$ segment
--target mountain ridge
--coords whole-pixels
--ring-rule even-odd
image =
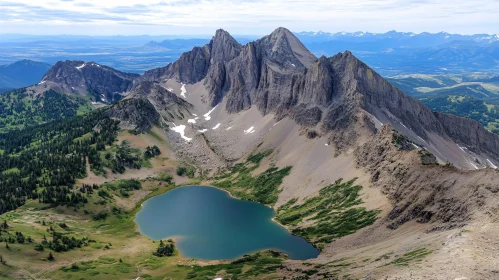
[[[46,63],[29,60],[24,59],[10,64],[4,65],[0,65],[0,88],[20,88],[32,85],[40,81],[40,78],[50,69],[51,65]]]
[[[299,51],[295,51],[289,42],[295,38],[290,31],[279,27],[273,33],[232,52],[230,57],[211,61],[209,55],[203,56],[202,71],[198,72],[195,79],[179,80],[184,83],[195,83],[202,81],[207,89],[209,98],[209,105],[213,107],[225,100],[225,109],[230,113],[237,113],[248,109],[254,105],[264,114],[275,113],[278,119],[288,116],[299,123],[312,127],[320,124],[321,130],[334,131],[348,127],[356,117],[360,118],[362,124],[355,124],[369,129],[371,134],[383,124],[389,123],[396,129],[407,135],[417,144],[433,152],[441,162],[452,162],[463,168],[473,168],[474,164],[463,158],[473,158],[486,167],[488,160],[498,161],[499,157],[499,137],[487,131],[475,121],[452,116],[434,113],[418,101],[391,85],[373,70],[348,51],[328,58],[324,57],[317,59],[300,44],[293,42]],[[182,56],[178,64],[171,64],[163,69],[163,79],[179,78],[184,73],[191,73],[197,66],[200,50],[215,50],[210,47],[220,42],[225,42],[230,35],[223,30],[219,35],[215,35],[210,44],[187,53]],[[330,140],[339,147],[357,138],[352,134],[343,140],[333,135]],[[463,145],[473,153],[454,156],[454,150]],[[303,65],[297,57],[299,52],[303,53],[300,58],[308,57]],[[473,132],[469,133],[457,128],[464,126],[471,128]],[[448,144],[453,141],[458,144]]]
[[[137,74],[125,73],[106,66],[103,66],[94,62],[74,61],[58,61],[43,77],[40,83],[34,87],[42,88],[53,87],[56,92],[63,93],[71,93],[79,95],[85,95],[89,93],[94,97],[96,101],[102,101],[105,103],[112,103],[122,98],[126,92],[132,89],[133,81],[140,76]]]

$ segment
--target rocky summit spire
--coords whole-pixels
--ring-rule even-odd
[[[238,56],[241,51],[242,47],[228,32],[222,29],[217,30],[215,35],[212,39],[210,43],[211,53],[211,64],[218,62],[224,63],[233,59]]]
[[[272,51],[276,52],[283,51],[291,51],[293,55],[297,58],[302,65],[308,68],[311,64],[317,60],[317,59],[300,41],[294,34],[287,29],[282,27],[279,27],[270,34],[269,36],[265,37],[270,42]]]

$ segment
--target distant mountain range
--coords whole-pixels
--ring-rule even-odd
[[[50,69],[51,65],[46,63],[39,62],[28,60],[23,60],[7,65],[0,65],[0,92],[8,90],[8,89],[25,87],[39,82],[45,73]]]
[[[399,47],[415,48],[420,47],[433,47],[454,41],[472,41],[478,44],[487,44],[499,41],[499,34],[479,34],[469,35],[451,34],[446,32],[434,33],[422,32],[424,33],[403,32],[391,31],[384,33],[356,32],[343,32],[331,33],[319,31],[320,32],[299,32],[294,34],[305,44],[312,43],[334,41],[363,42],[370,42],[381,41],[394,45],[398,43]]]
[[[392,76],[406,74],[453,74],[473,72],[499,72],[499,34],[485,34],[465,35],[445,33],[417,33],[391,31],[383,34],[364,32],[348,32],[328,33],[320,32],[299,32],[293,34],[316,56],[332,56],[347,49],[367,63],[384,76]],[[109,66],[124,72],[142,73],[151,68],[157,68],[177,60],[181,54],[195,47],[199,47],[209,43],[210,38],[201,36],[194,38],[177,38],[170,36],[104,36],[100,37],[82,36],[44,36],[0,35],[0,64],[6,64],[25,59],[41,61],[52,65],[58,61],[73,60],[90,61]],[[243,46],[254,39],[252,36],[236,36],[235,40]],[[0,88],[5,87],[19,87],[0,84]]]
[[[348,50],[372,66],[382,74],[386,76],[417,73],[438,74],[476,72],[499,72],[499,34],[484,34],[466,35],[452,34],[444,32],[436,33],[412,33],[391,31],[381,34],[358,32],[349,33],[301,32],[295,35],[315,54],[329,56]]]

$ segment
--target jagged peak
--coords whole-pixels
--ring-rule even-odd
[[[232,38],[232,37],[229,32],[228,32],[223,29],[217,29],[213,38],[213,39],[220,38],[226,38],[224,37]]]
[[[238,56],[242,49],[242,45],[236,40],[226,31],[222,29],[218,29],[215,35],[212,39],[210,43],[211,49],[211,63],[218,62],[226,62],[231,60]]]
[[[234,38],[232,37],[230,33],[222,29],[218,29],[212,39],[212,43],[220,41],[220,42],[227,43],[240,46],[239,42]]]
[[[281,51],[288,47],[292,51],[294,56],[299,60],[302,65],[308,68],[311,64],[315,62],[317,59],[301,42],[292,32],[287,29],[283,27],[278,27],[280,28],[275,29],[271,34],[261,39],[266,40],[271,44],[272,51]]]
[[[290,35],[294,36],[291,31],[290,31],[287,29],[283,27],[279,27],[275,29],[270,35],[271,36],[275,36]]]

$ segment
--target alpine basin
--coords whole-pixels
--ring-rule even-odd
[[[266,249],[271,249],[285,253],[292,259],[302,260],[318,257],[319,251],[304,239],[293,235],[272,220],[275,215],[273,209],[255,202],[239,200],[231,197],[228,193],[212,187],[200,186],[188,186],[177,188],[164,194],[152,198],[146,201],[134,220],[138,225],[140,233],[154,240],[177,238],[176,246],[185,257],[209,260],[232,260],[247,254]]]

